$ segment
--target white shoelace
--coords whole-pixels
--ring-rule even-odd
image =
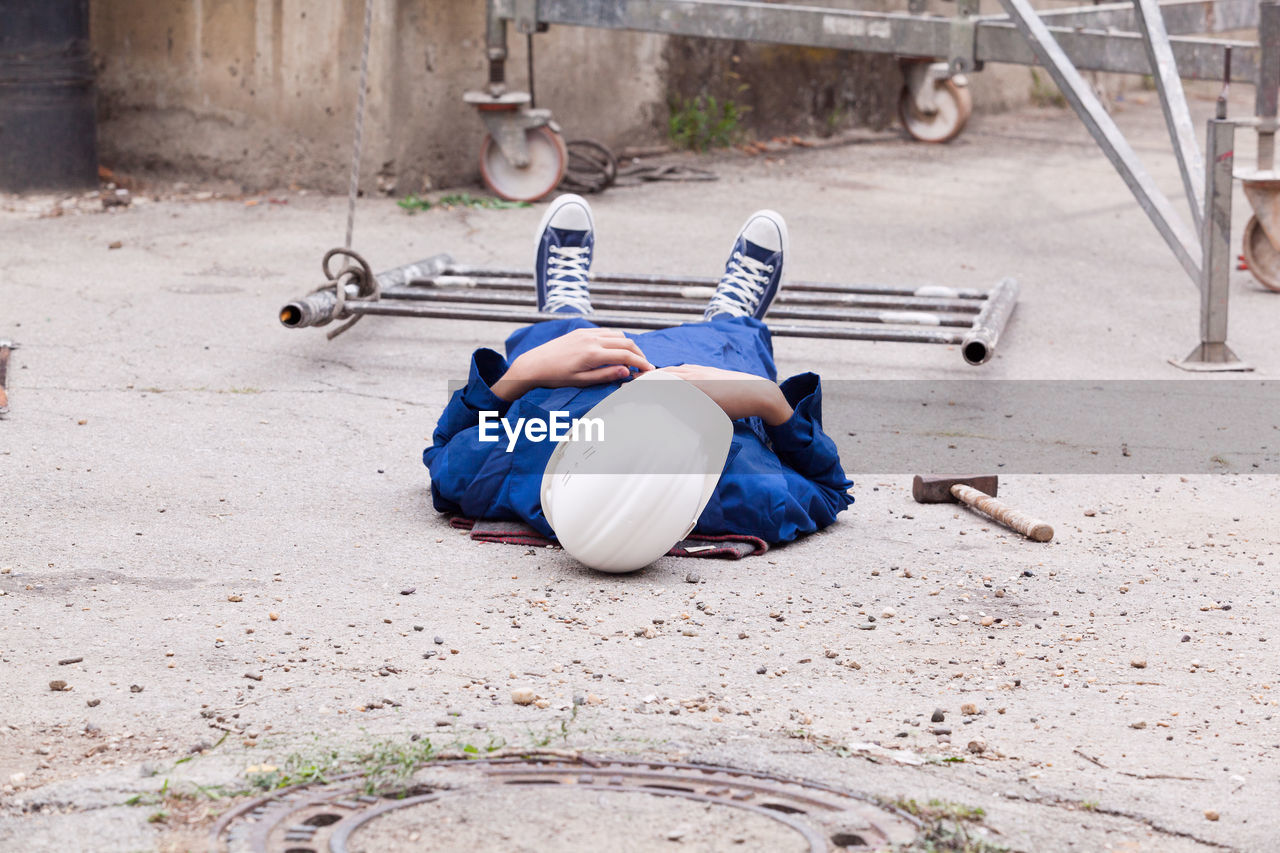
[[[586,247],[549,247],[547,282],[547,295],[543,311],[553,311],[563,308],[570,308],[580,313],[592,313],[588,286],[590,255],[590,249]]]
[[[738,252],[734,252],[727,269],[705,312],[705,316],[726,313],[736,316],[752,316],[760,302],[774,267]]]

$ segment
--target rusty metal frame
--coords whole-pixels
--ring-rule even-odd
[[[1018,284],[1007,277],[989,291],[931,286],[909,288],[875,284],[787,282],[779,292],[768,318],[771,335],[835,339],[958,345],[965,360],[975,366],[989,361],[1017,300]],[[375,297],[361,296],[357,283],[346,284],[346,298],[340,307],[334,288],[321,290],[281,307],[280,322],[291,329],[320,326],[349,317],[367,315],[473,320],[526,324],[565,318],[563,314],[538,313],[532,270],[460,265],[444,254],[378,274]],[[607,312],[590,315],[589,319],[599,326],[648,330],[665,328],[699,320],[718,280],[710,278],[684,278],[647,274],[592,275],[593,304]]]

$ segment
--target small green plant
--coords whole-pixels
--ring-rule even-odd
[[[1067,101],[1055,84],[1051,80],[1047,81],[1041,77],[1037,70],[1033,68],[1031,72],[1031,83],[1030,98],[1033,105],[1041,107],[1052,107],[1063,108],[1067,107]]]
[[[485,196],[475,196],[469,193],[464,192],[444,195],[433,201],[423,198],[416,194],[410,194],[396,203],[409,214],[430,210],[434,207],[450,210],[456,207],[487,209],[514,209],[531,207],[531,203],[520,201],[511,201]]]
[[[825,121],[827,135],[833,135],[846,125],[849,119],[849,112],[841,106],[837,106],[826,114]]]
[[[903,853],[1001,853],[1007,849],[970,834],[973,827],[982,823],[986,815],[982,808],[938,799],[931,799],[924,805],[915,800],[902,798],[888,804],[919,818],[924,825],[921,833],[911,845],[903,849]]]
[[[573,732],[572,727],[578,716],[579,706],[574,705],[567,717],[560,717],[557,726],[544,729],[540,734],[530,730],[528,734],[530,744],[536,748],[546,748],[558,739],[563,743],[568,743],[570,737]]]
[[[1081,802],[1079,806],[1081,810],[1090,811],[1095,811],[1098,809],[1099,805],[1098,801],[1088,800]]]
[[[893,803],[894,806],[914,816],[924,819],[948,818],[954,820],[980,823],[985,817],[985,811],[980,807],[969,806],[959,803],[935,799],[931,799],[923,805],[914,799],[899,799]]]
[[[366,751],[355,756],[355,762],[364,772],[366,793],[371,795],[383,790],[404,788],[417,767],[433,759],[435,751],[430,740],[424,738],[417,741],[399,742],[389,740],[376,742]]]
[[[429,201],[416,194],[412,193],[397,202],[397,204],[408,213],[413,214],[422,211],[430,210],[433,204]]]
[[[668,126],[669,137],[677,147],[702,152],[712,148],[728,147],[741,139],[743,134],[742,123],[745,113],[751,108],[742,106],[731,98],[719,99],[710,95],[700,94],[692,98],[673,99],[670,104],[670,114]]]
[[[295,752],[288,756],[281,767],[270,765],[256,765],[246,770],[246,779],[251,787],[263,791],[269,791],[301,784],[318,783],[326,783],[329,776],[335,774],[342,764],[341,757],[337,749],[329,748],[307,753]]]

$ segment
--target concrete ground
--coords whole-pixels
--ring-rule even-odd
[[[275,320],[279,305],[319,284],[318,256],[342,237],[345,200],[281,191],[277,199],[152,201],[112,214],[33,218],[21,203],[2,213],[3,335],[20,341],[8,373],[12,412],[0,425],[0,664],[0,848],[32,850],[200,849],[211,818],[249,786],[249,766],[298,769],[415,734],[441,748],[534,745],[725,764],[809,778],[888,799],[941,800],[986,810],[980,837],[1011,850],[1275,850],[1277,721],[1276,480],[1273,476],[1007,476],[1001,492],[1056,524],[1056,540],[1037,546],[952,508],[915,506],[902,473],[855,477],[856,503],[832,529],[741,563],[665,559],[630,577],[590,574],[559,551],[473,543],[431,509],[420,452],[472,349],[500,342],[508,327],[373,317],[331,343],[317,330],[285,331]],[[751,158],[734,153],[708,160],[718,183],[617,189],[596,198],[599,270],[713,274],[740,219],[759,205],[781,209],[791,226],[793,277],[988,287],[1005,274],[1023,283],[1022,299],[992,364],[969,369],[954,348],[778,339],[780,372],[816,369],[825,378],[1178,378],[1166,361],[1196,341],[1198,295],[1070,112],[1031,110],[977,119],[954,145],[929,148],[889,136],[864,144]],[[382,268],[443,251],[473,263],[526,265],[540,209],[404,213],[388,198],[360,202],[355,244]],[[1231,342],[1268,380],[1280,373],[1275,337],[1280,297],[1233,272]],[[1155,98],[1128,97],[1116,115],[1170,196],[1180,190]],[[836,434],[856,415],[856,401],[837,399],[827,405],[826,428]],[[509,695],[524,686],[546,701],[518,707]],[[1253,140],[1242,134],[1237,158],[1247,163]],[[1236,243],[1245,218],[1237,196]]]

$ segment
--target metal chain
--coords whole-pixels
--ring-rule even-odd
[[[365,9],[358,95],[357,99],[352,162],[349,187],[348,207],[344,248],[350,249],[352,244],[356,201],[358,193],[368,75],[368,63],[370,48],[372,16],[374,0],[366,0]]]

